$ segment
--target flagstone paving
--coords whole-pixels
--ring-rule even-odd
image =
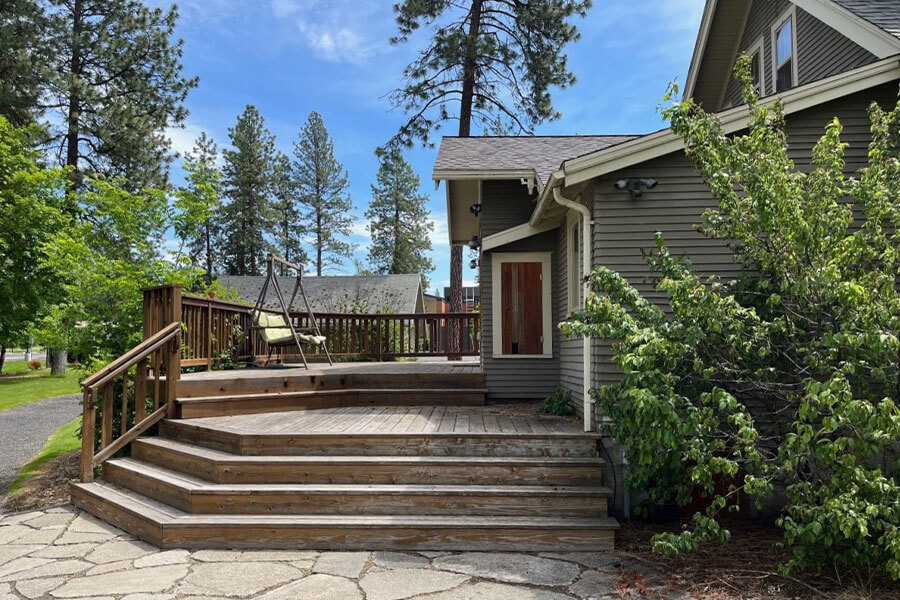
[[[608,553],[578,553],[376,552],[180,550],[160,550],[69,506],[0,517],[0,600],[232,600],[237,599],[292,600],[600,600],[652,598],[659,600],[689,600],[689,595],[664,587],[662,574],[646,566]],[[633,582],[637,576],[641,581],[640,590],[622,587],[623,582]]]

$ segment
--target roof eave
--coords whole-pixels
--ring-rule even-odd
[[[694,48],[685,85],[684,94],[683,98],[690,98],[693,94],[697,79],[701,60],[705,51],[706,43],[711,26],[717,4],[717,0],[707,0],[702,17],[697,39]]]
[[[792,114],[829,101],[879,85],[900,79],[900,58],[893,56],[866,66],[795,88],[783,93],[761,99],[760,104],[770,105],[778,100],[782,101],[785,114]],[[637,163],[668,154],[684,148],[683,140],[669,129],[661,131],[590,154],[564,162],[561,175],[557,180],[563,179],[566,185],[574,185]],[[733,133],[746,128],[749,110],[743,105],[717,114],[726,133]],[[549,197],[549,181],[540,198]],[[531,218],[534,219],[540,204]]]

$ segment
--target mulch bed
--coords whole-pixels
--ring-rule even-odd
[[[47,462],[15,495],[4,498],[2,508],[6,512],[18,512],[58,506],[69,502],[69,483],[78,476],[80,461],[80,452],[73,452],[55,458]]]
[[[651,552],[651,538],[657,533],[665,531],[680,532],[680,524],[663,525],[634,522],[623,523],[616,540],[616,554],[651,564],[669,576],[669,587],[689,592],[698,600],[804,600],[815,598],[834,600],[900,600],[900,585],[886,578],[876,578],[863,582],[849,574],[843,574],[843,588],[834,576],[816,575],[781,576],[777,569],[788,557],[788,553],[777,546],[782,539],[781,531],[773,526],[750,521],[735,521],[726,524],[733,537],[727,545],[711,544],[704,545],[695,553],[683,557],[671,558]]]

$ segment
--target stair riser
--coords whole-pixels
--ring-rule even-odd
[[[104,480],[194,514],[298,514],[345,515],[439,515],[482,516],[606,517],[607,499],[600,494],[589,496],[581,495],[563,496],[555,495],[453,494],[432,495],[407,493],[355,493],[351,494],[329,493],[308,494],[293,492],[245,492],[234,494],[189,490],[124,469],[111,464],[104,468]]]
[[[371,434],[336,434],[277,436],[273,435],[246,435],[230,434],[192,427],[189,423],[167,421],[161,425],[161,435],[185,442],[239,455],[253,456],[276,455],[307,456],[399,456],[564,457],[594,457],[598,456],[596,439],[588,437],[567,437],[548,434],[531,437],[516,435],[466,434]]]
[[[567,486],[602,485],[602,468],[594,465],[541,465],[539,461],[532,465],[505,465],[500,461],[487,465],[460,465],[440,464],[420,465],[369,464],[365,465],[330,463],[296,465],[274,464],[243,464],[238,460],[229,463],[217,462],[136,442],[131,450],[134,458],[218,483],[239,483],[356,484],[506,485],[562,485]]]
[[[178,416],[183,419],[223,416],[242,414],[256,414],[297,410],[332,408],[348,406],[429,406],[439,405],[458,406],[479,406],[485,404],[485,394],[483,389],[471,390],[445,390],[441,394],[429,393],[411,393],[407,391],[400,393],[391,390],[345,391],[321,391],[312,395],[295,398],[278,396],[245,398],[238,396],[223,396],[213,401],[192,402],[189,398],[182,397],[178,404]]]
[[[366,389],[456,388],[484,389],[485,385],[484,375],[480,373],[463,374],[413,373],[377,373],[371,374],[319,375],[306,375],[283,377],[254,377],[229,379],[184,379],[179,382],[178,390],[180,399],[207,396],[279,393],[318,390],[330,390],[351,388]]]
[[[78,508],[139,538],[158,547],[163,547],[163,532],[161,527],[150,519],[135,514],[123,508],[116,504],[97,497],[75,485],[70,485],[70,496],[72,504]]]
[[[420,550],[443,551],[514,551],[518,552],[563,551],[581,551],[600,552],[613,550],[615,533],[609,530],[569,529],[455,528],[356,527],[343,529],[333,528],[283,527],[181,527],[177,525],[165,528],[161,547],[166,548],[251,548],[341,550]]]

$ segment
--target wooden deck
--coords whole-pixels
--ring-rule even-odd
[[[330,408],[308,411],[297,411],[194,419],[190,423],[236,434],[268,434],[301,435],[311,433],[374,434],[405,434],[428,433],[464,434],[473,433],[533,434],[582,433],[581,421],[550,416],[510,414],[507,405],[481,407],[424,406],[418,407],[386,406]]]
[[[311,363],[309,369],[297,364],[275,365],[235,370],[220,370],[186,373],[181,376],[181,381],[212,380],[227,380],[237,377],[249,379],[265,378],[275,376],[282,377],[363,374],[384,375],[411,374],[454,375],[470,375],[482,372],[480,362],[472,359],[465,359],[460,361],[432,360],[423,360],[400,362],[338,362],[333,365],[325,363]]]

